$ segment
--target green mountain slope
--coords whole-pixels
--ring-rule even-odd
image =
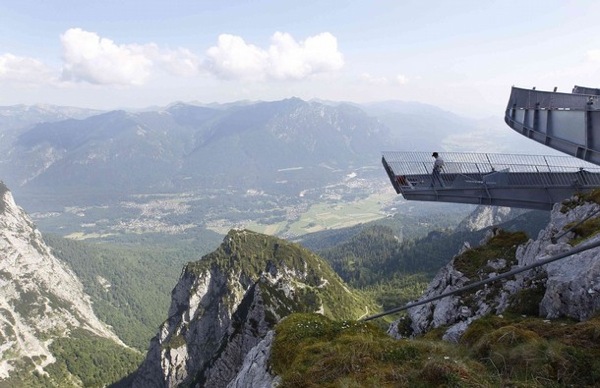
[[[410,300],[416,299],[425,289],[429,281],[441,267],[448,263],[467,241],[470,245],[477,245],[489,228],[478,231],[456,230],[449,228],[434,228],[435,220],[416,217],[411,220],[398,214],[396,217],[352,228],[352,233],[342,230],[338,236],[346,236],[342,243],[317,251],[347,283],[360,289],[367,290],[386,309],[398,306]],[[528,212],[498,226],[508,231],[525,230],[531,237],[535,237],[541,228],[547,224],[549,216],[546,212]],[[328,244],[320,242],[316,236],[310,236],[307,243],[318,246]],[[330,242],[336,234],[330,232],[323,234],[323,238]],[[452,223],[450,213],[445,213],[445,222]],[[454,224],[458,225],[458,217]]]
[[[141,350],[145,350],[156,329],[165,318],[169,303],[169,295],[179,276],[183,265],[189,261],[196,259],[216,246],[221,237],[215,234],[213,238],[205,240],[176,241],[157,243],[133,243],[125,245],[97,244],[65,239],[54,235],[44,236],[46,243],[51,246],[56,257],[68,263],[83,283],[86,293],[92,297],[97,315],[105,322],[111,325],[122,340],[129,345]]]

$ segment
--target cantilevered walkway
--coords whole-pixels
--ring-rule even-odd
[[[434,180],[432,174],[434,160],[429,152],[383,152],[382,163],[396,192],[409,200],[433,201],[492,205],[534,209],[550,210],[554,204],[563,200],[578,192],[587,191],[600,186],[600,167],[571,157],[494,154],[460,153],[439,153],[445,163],[441,176],[442,181]]]
[[[600,165],[600,89],[575,86],[571,93],[540,91],[533,89],[512,88],[505,115],[505,121],[511,128],[525,136],[557,150],[581,159]]]

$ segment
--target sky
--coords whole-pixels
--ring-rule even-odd
[[[600,87],[600,0],[491,1],[426,1],[396,0],[376,1],[280,0],[274,1],[134,0],[0,0],[0,106],[23,104],[51,104],[101,109],[136,108],[167,105],[175,102],[224,103],[242,100],[271,101],[293,97],[363,103],[391,100],[423,102],[467,117],[478,118],[503,115],[512,86],[569,92],[574,85]]]

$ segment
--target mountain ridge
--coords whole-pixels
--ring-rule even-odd
[[[383,148],[403,148],[408,134],[415,137],[420,127],[410,128],[411,122],[402,121],[401,127],[386,126],[379,116],[369,113],[364,106],[348,103],[327,104],[290,98],[285,100],[222,105],[218,106],[176,103],[164,108],[136,112],[119,110],[89,114],[57,114],[55,119],[44,122],[35,121],[17,130],[17,138],[9,137],[4,145],[6,160],[0,161],[0,174],[30,209],[29,202],[43,193],[47,201],[53,196],[69,197],[70,192],[93,201],[93,192],[125,195],[133,193],[166,192],[228,186],[290,194],[296,194],[304,189],[326,185],[339,178],[335,172],[377,164]],[[442,120],[427,126],[429,131],[443,128],[442,119],[454,115],[440,110],[436,115]],[[469,127],[469,120],[463,119],[461,123]],[[408,115],[404,111],[393,115]],[[6,129],[0,120],[0,130]]]
[[[11,373],[15,371],[17,376],[28,376],[24,371],[35,372],[40,376],[48,376],[47,369],[54,371],[49,379],[76,379],[77,377],[62,369],[55,344],[72,337],[72,333],[77,332],[82,341],[93,340],[126,351],[126,347],[109,326],[100,321],[94,312],[89,296],[84,293],[82,284],[70,268],[56,258],[43,240],[41,234],[23,210],[16,205],[10,191],[4,184],[0,182],[0,312],[0,335],[3,339],[0,355],[0,379],[20,380]]]

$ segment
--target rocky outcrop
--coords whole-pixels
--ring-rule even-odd
[[[227,388],[265,387],[276,387],[280,379],[269,372],[269,359],[271,355],[271,348],[274,336],[274,331],[269,331],[262,341],[249,352],[245,358],[241,368],[236,378],[229,383]]]
[[[546,291],[540,303],[540,315],[549,318],[555,318],[563,316],[584,320],[600,310],[600,263],[598,259],[599,249],[591,249],[544,266],[547,277],[545,284]],[[573,239],[578,238],[577,230],[566,233],[571,227],[584,226],[588,223],[594,224],[594,220],[600,218],[600,205],[593,202],[585,202],[566,211],[561,211],[563,205],[557,205],[554,210],[551,222],[546,229],[540,232],[539,238],[520,248],[517,253],[519,261],[522,265],[527,265],[539,260],[567,251],[574,245]],[[600,235],[593,235],[588,238],[584,238],[578,243],[582,245],[594,243],[600,241]],[[572,205],[579,202],[579,198],[575,198],[565,205]]]
[[[600,251],[596,248],[548,264],[481,287],[474,291],[468,291],[413,308],[408,310],[408,324],[405,320],[396,322],[390,328],[389,333],[396,337],[421,334],[437,327],[448,326],[443,339],[457,341],[473,320],[490,313],[500,314],[509,309],[516,312],[534,314],[549,318],[566,317],[584,320],[600,310],[600,262],[596,259]],[[498,231],[490,231],[478,248],[465,247],[449,264],[440,270],[420,300],[422,300],[456,290],[472,282],[493,277],[500,273],[515,269],[572,249],[575,244],[576,232],[565,232],[578,223],[584,225],[600,215],[600,205],[592,202],[586,202],[574,197],[570,202],[554,205],[550,222],[536,237],[516,247],[508,246],[497,255],[483,261],[481,267],[475,271],[467,265],[478,256],[488,255],[489,251],[473,251],[497,243]],[[600,240],[598,235],[583,239],[582,245]],[[513,250],[509,257],[503,255],[509,250]]]
[[[515,209],[508,207],[491,206],[483,205],[479,205],[476,209],[457,226],[456,231],[476,231],[484,229],[491,226],[500,224],[509,220],[525,212],[523,209]]]
[[[53,338],[68,336],[69,332],[76,328],[82,328],[98,336],[108,338],[122,344],[113,331],[98,319],[93,310],[89,296],[84,293],[82,284],[72,271],[54,256],[44,242],[40,233],[25,212],[16,205],[10,192],[4,184],[0,182],[0,337],[2,341],[0,348],[0,378],[6,378],[17,364],[34,362],[36,371],[43,373],[43,368],[56,360],[48,348]]]
[[[279,239],[244,230],[233,230],[225,238],[222,245],[214,252],[193,263],[188,264],[172,293],[172,300],[168,319],[162,325],[157,335],[152,339],[146,359],[135,375],[133,387],[173,387],[178,385],[225,387],[235,379],[242,381],[238,374],[249,354],[265,337],[278,321],[292,312],[318,312],[356,319],[368,304],[360,305],[361,297],[348,290],[323,260],[296,244],[292,244]]]
[[[265,306],[265,299],[269,299],[271,283],[269,279],[262,278],[250,288],[232,317],[232,321],[225,336],[222,341],[218,352],[204,369],[198,380],[202,386],[220,387],[225,386],[235,377],[246,356],[265,336],[272,327],[274,322],[268,316],[271,306]]]
[[[163,324],[159,336],[153,339],[147,361],[160,360],[160,364],[150,363],[141,367],[135,386],[176,386],[184,382],[192,382],[201,386],[221,387],[227,385],[235,376],[247,353],[260,342],[272,326],[267,320],[264,300],[266,296],[263,290],[269,280],[261,279],[255,283],[251,284],[241,300],[232,300],[229,308],[220,303],[227,293],[212,289],[218,281],[208,282],[198,288],[203,295],[201,299],[190,298],[191,305],[186,304],[183,310],[171,311],[171,319]],[[178,284],[173,294],[174,298],[179,297],[182,287],[190,283],[184,280]],[[225,291],[226,279],[222,279],[220,291]],[[194,318],[189,321],[187,313]],[[184,320],[173,319],[184,316]]]

